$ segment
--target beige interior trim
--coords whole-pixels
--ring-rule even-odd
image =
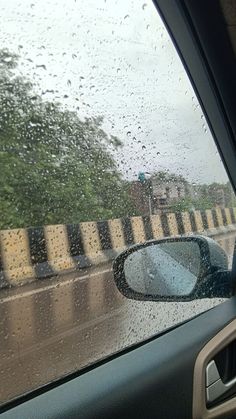
[[[226,414],[236,414],[236,396],[229,400],[221,403],[217,406],[207,410],[206,403],[206,368],[209,362],[213,359],[216,354],[230,343],[236,338],[236,320],[235,319],[210,340],[201,351],[198,356],[195,362],[193,384],[193,419],[205,419],[224,418]]]

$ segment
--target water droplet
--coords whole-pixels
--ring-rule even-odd
[[[44,64],[39,64],[41,65],[36,65],[36,68],[41,68],[45,70],[46,70],[46,65]]]
[[[147,3],[144,3],[142,6],[142,8],[144,11],[147,6]]]

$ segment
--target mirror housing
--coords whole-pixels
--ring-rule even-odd
[[[190,301],[194,299],[213,298],[229,298],[233,292],[233,284],[231,273],[228,269],[228,258],[226,254],[216,241],[205,236],[195,235],[197,236],[191,236],[168,238],[148,241],[142,244],[135,245],[122,252],[115,260],[113,264],[114,279],[117,287],[124,296],[130,299],[146,301],[170,301],[174,302],[181,301]]]

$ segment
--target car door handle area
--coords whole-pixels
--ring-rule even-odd
[[[221,378],[215,362],[213,359],[208,365],[206,371],[206,397],[207,403],[211,403],[218,399],[219,397],[223,395],[229,390],[236,385],[236,377],[226,383],[223,382]]]
[[[236,355],[235,351],[236,343],[236,319],[235,319],[219,332],[202,348],[197,357],[194,368],[193,391],[193,419],[212,419],[228,417],[236,417],[236,377],[234,360]]]

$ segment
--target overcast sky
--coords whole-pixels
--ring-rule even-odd
[[[115,156],[120,170],[126,178],[136,179],[139,171],[154,172],[158,170],[165,170],[184,175],[189,181],[209,183],[214,181],[223,182],[228,180],[202,113],[182,65],[163,24],[151,1],[109,0],[0,0],[1,21],[0,32],[1,45],[21,55],[20,69],[22,73],[33,81],[37,90],[47,99],[60,101],[64,106],[76,110],[81,118],[99,115],[104,116],[104,127],[107,132],[118,136],[124,143],[123,149]]]

